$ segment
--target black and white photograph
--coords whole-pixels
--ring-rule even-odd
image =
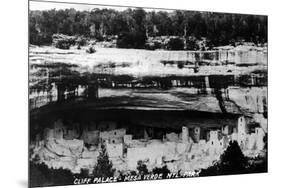
[[[37,187],[125,182],[186,178],[187,183],[192,178],[229,175],[264,173],[268,173],[268,16],[264,15],[202,11],[94,4],[57,2],[29,1],[28,20],[28,104],[29,133],[28,138],[29,187]]]

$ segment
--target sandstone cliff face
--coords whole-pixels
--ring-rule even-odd
[[[32,152],[31,160],[39,159],[38,163],[44,163],[50,168],[58,169],[59,168],[69,169],[74,173],[80,173],[80,170],[84,168],[90,169],[93,168],[96,163],[99,152],[94,148],[89,149],[84,146],[83,140],[73,139],[74,140],[54,139],[50,139],[41,141],[34,146]]]
[[[229,99],[234,102],[240,107],[244,110],[251,113],[259,113],[259,114],[263,113],[267,111],[266,107],[267,105],[267,87],[262,87],[242,88],[236,88],[232,87],[227,89]]]
[[[241,88],[236,88],[232,87],[227,89],[227,94],[228,102],[230,101],[238,107],[241,112],[251,116],[251,118],[248,122],[258,123],[265,133],[267,133],[267,106],[268,102],[267,93],[267,87],[263,87]]]

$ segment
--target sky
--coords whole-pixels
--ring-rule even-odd
[[[89,11],[95,8],[101,8],[99,9],[107,8],[114,9],[118,11],[122,11],[127,9],[129,7],[115,6],[111,6],[93,5],[88,4],[70,3],[52,2],[31,1],[30,1],[30,10],[39,10],[62,9],[66,9],[73,8],[80,11],[85,11],[83,10]],[[163,12],[163,9],[146,9],[144,10],[151,11],[157,11],[162,10]],[[172,10],[164,10],[169,12]]]

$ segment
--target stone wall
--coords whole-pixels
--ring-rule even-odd
[[[123,138],[126,133],[126,129],[117,129],[110,131],[106,131],[100,132],[100,139],[104,140],[108,140],[110,142],[108,143],[118,144],[116,143],[121,143],[123,142]]]
[[[147,166],[149,170],[166,165],[170,171],[175,172],[179,170],[193,170],[201,168],[205,168],[211,165],[217,160],[227,147],[230,140],[237,140],[244,154],[248,156],[254,156],[264,149],[264,143],[263,138],[266,133],[262,127],[255,127],[250,133],[250,128],[246,121],[245,117],[240,117],[237,122],[237,129],[233,129],[227,125],[223,126],[222,129],[212,130],[206,130],[209,138],[202,138],[200,127],[188,128],[183,125],[181,134],[173,133],[166,134],[164,140],[156,139],[133,139],[133,135],[126,133],[126,129],[116,129],[109,131],[100,132],[95,130],[84,129],[80,139],[65,139],[65,133],[71,134],[66,130],[61,121],[55,121],[53,128],[45,128],[43,141],[38,140],[33,148],[33,159],[37,154],[41,162],[46,163],[49,167],[58,168],[62,167],[70,170],[73,172],[78,172],[83,168],[92,169],[96,163],[100,148],[101,141],[105,142],[108,155],[115,168],[125,171],[132,170],[136,170],[138,161],[143,161]],[[85,147],[85,144],[90,144],[90,147]],[[73,132],[71,135],[75,135]]]

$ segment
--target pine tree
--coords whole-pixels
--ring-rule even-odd
[[[221,163],[224,167],[232,172],[233,170],[234,174],[236,172],[238,173],[245,169],[245,168],[247,165],[247,158],[245,157],[238,144],[237,141],[230,141],[229,145],[226,150],[221,156]]]
[[[94,168],[93,172],[93,176],[98,177],[112,177],[114,175],[115,169],[113,167],[112,163],[109,159],[108,154],[106,150],[106,147],[102,142],[101,146],[101,150],[98,157],[96,166]]]
[[[138,172],[140,175],[144,175],[149,173],[146,165],[142,160],[139,160],[137,163],[137,168]]]
[[[220,160],[212,166],[211,166],[206,169],[201,169],[200,176],[220,175],[240,174],[247,173],[248,173],[248,169],[247,169],[249,164],[248,162],[248,158],[244,156],[243,152],[241,150],[237,141],[230,141],[229,145],[222,155],[221,154]]]
[[[164,166],[160,168],[156,167],[152,170],[153,175],[154,174],[158,174],[162,173],[163,175],[163,179],[165,179],[170,172],[170,171],[167,166],[168,165],[164,165]]]

